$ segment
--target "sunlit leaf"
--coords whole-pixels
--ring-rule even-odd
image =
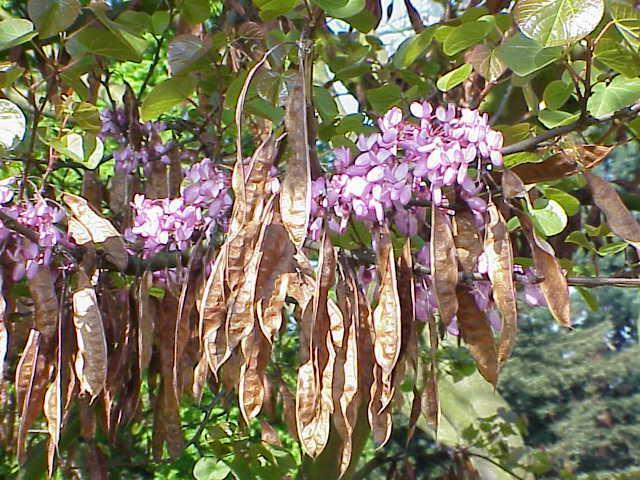
[[[437,84],[438,89],[445,92],[450,90],[454,88],[459,85],[468,78],[474,68],[469,64],[465,64],[447,73],[438,79]]]
[[[587,105],[589,112],[596,117],[610,114],[622,108],[632,104],[640,99],[640,78],[629,79],[619,76],[612,80],[610,84],[599,83],[593,87],[592,94],[589,98]]]
[[[600,21],[604,13],[604,0],[518,0],[513,12],[514,18],[520,30],[529,37],[537,41],[545,47],[550,47],[566,45],[581,39],[593,31]]]
[[[496,51],[483,44],[479,44],[469,51],[465,57],[465,61],[473,66],[474,70],[484,77],[488,82],[495,82],[505,71],[507,67],[501,59],[497,56]]]
[[[0,50],[4,50],[31,40],[37,33],[34,29],[33,23],[26,19],[9,18],[0,21]]]
[[[0,99],[0,149],[10,149],[23,139],[26,129],[26,119],[20,108],[10,101],[5,99]]]
[[[529,212],[532,218],[534,224],[539,231],[546,236],[552,236],[558,234],[564,230],[568,221],[567,216],[563,208],[554,200],[547,200],[546,203],[543,199],[543,206],[534,205]]]

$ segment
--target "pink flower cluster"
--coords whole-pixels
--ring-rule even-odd
[[[25,276],[32,278],[35,274],[39,265],[47,265],[51,263],[53,251],[56,245],[65,241],[65,235],[56,225],[65,218],[65,211],[44,199],[40,199],[35,202],[27,201],[6,206],[13,198],[13,193],[10,186],[14,179],[0,181],[0,208],[4,213],[31,230],[39,237],[37,244],[8,228],[0,221],[0,253],[4,252],[9,260],[14,264],[12,272],[12,279],[17,282]]]
[[[113,153],[116,171],[123,171],[127,173],[135,172],[139,166],[143,167],[146,174],[150,174],[151,162],[159,161],[167,165],[171,162],[170,153],[174,153],[188,159],[192,153],[186,150],[178,152],[176,143],[172,141],[164,142],[160,134],[168,127],[162,122],[150,122],[131,124],[122,108],[114,111],[106,109],[101,112],[102,129],[100,133],[101,139],[112,138],[118,143],[118,147]],[[133,143],[130,139],[132,130],[136,132],[137,141]]]
[[[232,202],[229,175],[219,168],[209,159],[205,159],[187,169],[181,196],[173,199],[148,199],[143,195],[136,195],[132,204],[135,216],[133,226],[125,231],[125,238],[132,243],[140,246],[145,259],[163,250],[177,251],[186,249],[195,232],[202,231],[208,234],[217,226],[225,231]]]
[[[433,107],[429,102],[411,104],[412,119],[405,118],[398,107],[391,108],[378,122],[380,133],[359,137],[357,144],[358,152],[354,156],[344,147],[336,149],[333,170],[327,178],[316,179],[312,186],[313,203],[310,236],[317,239],[322,217],[328,217],[330,228],[343,234],[350,218],[370,224],[383,224],[390,216],[401,233],[411,236],[416,233],[420,211],[411,205],[412,200],[427,201],[437,206],[448,206],[448,200],[443,192],[446,187],[451,187],[481,219],[487,204],[478,195],[483,187],[478,175],[487,164],[502,165],[502,134],[490,128],[487,115],[471,109],[458,108],[453,105]],[[471,169],[475,169],[474,179]]]
[[[205,216],[217,222],[222,223],[226,222],[226,218],[233,202],[230,192],[230,175],[216,166],[212,160],[205,158],[205,159],[193,165],[186,171],[185,178],[181,192],[183,198],[186,204],[195,206],[205,210]]]

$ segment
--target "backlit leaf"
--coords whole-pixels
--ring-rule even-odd
[[[545,47],[567,45],[581,39],[593,31],[600,21],[604,13],[604,0],[518,0],[513,12],[514,18],[520,30],[529,37],[537,41]]]
[[[26,19],[8,18],[0,21],[0,51],[1,51],[26,42],[33,38],[37,33],[34,29],[33,23]]]
[[[0,150],[5,149],[10,149],[14,147],[23,139],[26,129],[26,118],[18,106],[6,99],[0,99]]]
[[[599,83],[593,87],[592,94],[589,98],[587,105],[589,112],[596,117],[607,115],[632,104],[640,99],[640,78],[629,79],[619,76],[613,79],[610,84]]]
[[[483,44],[478,44],[466,54],[465,61],[473,66],[474,70],[484,77],[489,82],[495,82],[505,71],[507,67],[501,59],[497,56],[496,51]]]
[[[445,92],[450,90],[454,88],[459,85],[468,78],[474,68],[469,64],[465,64],[447,73],[438,79],[437,84],[438,89]]]

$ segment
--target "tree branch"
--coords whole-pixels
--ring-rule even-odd
[[[502,154],[506,155],[531,150],[544,142],[552,139],[558,136],[582,129],[588,126],[616,119],[629,119],[637,116],[640,109],[640,102],[632,106],[622,109],[611,114],[598,117],[589,116],[568,125],[558,127],[548,130],[537,136],[503,147]]]

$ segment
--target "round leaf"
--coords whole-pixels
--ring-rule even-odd
[[[26,120],[24,115],[18,106],[8,100],[0,99],[0,148],[5,149],[12,149],[16,143],[22,140],[26,129]]]
[[[4,50],[28,41],[38,33],[33,30],[33,25],[29,20],[9,18],[0,22],[0,50]]]
[[[523,34],[537,41],[544,47],[549,47],[567,45],[583,38],[594,30],[604,15],[604,0],[520,0],[516,5],[513,12],[516,23]]]
[[[227,464],[222,461],[209,457],[205,457],[198,460],[194,467],[193,474],[196,480],[224,480],[229,474],[231,470]]]
[[[42,38],[49,37],[65,30],[72,25],[75,20],[81,12],[81,6],[78,0],[29,0],[28,5],[28,12],[29,16],[34,22]]]
[[[567,216],[563,208],[554,200],[548,200],[545,206],[539,208],[535,207],[530,210],[534,225],[544,236],[552,236],[558,234],[563,231],[567,224]]]
[[[554,62],[562,53],[562,49],[558,47],[545,48],[536,41],[526,37],[519,33],[517,33],[496,49],[497,56],[516,74],[523,77],[528,75]]]

